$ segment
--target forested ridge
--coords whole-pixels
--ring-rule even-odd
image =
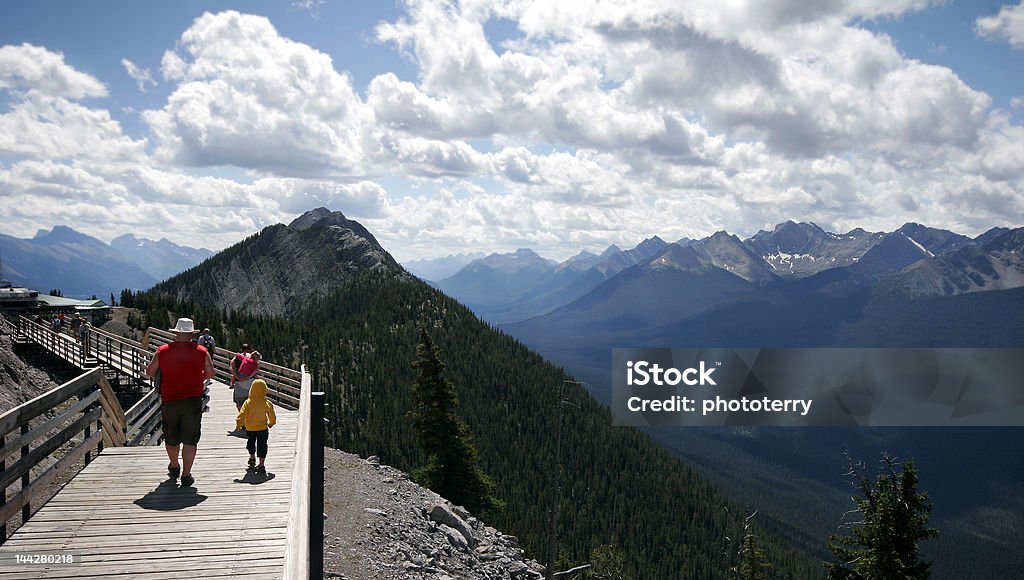
[[[173,316],[189,315],[213,330],[219,344],[232,348],[247,341],[273,361],[290,365],[307,364],[318,387],[328,393],[329,444],[362,455],[378,455],[385,462],[409,472],[424,462],[406,413],[410,410],[418,323],[424,323],[438,344],[461,403],[460,412],[474,432],[483,470],[496,480],[498,496],[507,503],[506,511],[489,523],[519,537],[532,557],[545,561],[557,414],[558,391],[575,406],[564,407],[562,505],[558,536],[560,549],[571,563],[584,563],[593,548],[611,543],[624,549],[627,571],[632,578],[723,578],[737,562],[736,547],[726,538],[744,511],[675,457],[632,428],[612,427],[610,413],[565,374],[513,339],[478,320],[467,308],[400,270],[388,269],[365,273],[336,288],[329,296],[312,300],[286,319],[204,306],[217,291],[203,269],[217,267],[232,256],[254,250],[243,243],[142,295],[129,296],[130,305],[145,309],[148,322],[160,327]],[[790,549],[776,536],[765,530],[758,537],[773,564],[773,578],[810,578],[823,576],[819,562],[807,555]]]

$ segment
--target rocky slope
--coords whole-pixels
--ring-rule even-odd
[[[342,213],[320,208],[305,213],[286,226],[281,224],[267,227],[254,237],[226,249],[197,267],[153,288],[156,293],[171,293],[182,299],[189,299],[230,310],[241,310],[264,315],[286,315],[320,297],[326,296],[332,289],[359,273],[380,268],[402,269],[394,259],[363,226],[346,218]]]
[[[366,459],[329,448],[325,452],[325,552],[324,561],[325,577],[355,580],[378,579],[453,579],[460,578],[519,579],[543,578],[544,567],[525,557],[515,537],[503,534],[432,492],[411,482],[406,474],[381,464],[373,457]]]

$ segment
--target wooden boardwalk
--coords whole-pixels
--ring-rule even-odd
[[[270,434],[266,477],[248,470],[244,438],[226,434],[233,427],[236,414],[229,387],[217,381],[210,384],[209,412],[204,414],[197,458],[192,471],[195,485],[185,489],[167,477],[167,458],[163,445],[152,447],[107,447],[0,548],[0,578],[91,578],[111,576],[126,578],[282,578],[284,571],[297,433],[298,413],[275,405],[278,422]],[[73,554],[82,558],[80,563],[56,566],[14,564],[15,554]]]

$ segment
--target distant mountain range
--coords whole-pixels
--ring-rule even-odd
[[[106,301],[112,293],[118,298],[122,289],[147,289],[159,280],[192,267],[213,254],[210,250],[179,246],[165,239],[158,242],[136,238],[130,234],[114,239],[110,245],[65,226],[56,226],[51,231],[41,230],[31,239],[22,239],[0,234],[0,251],[3,261],[3,276],[14,284],[29,287],[44,293],[57,288],[67,297],[87,298],[93,294]]]
[[[430,282],[446,278],[454,274],[470,263],[486,256],[484,252],[474,252],[470,253],[462,253],[438,258],[413,260],[401,262],[402,266],[411,273],[424,280]]]
[[[551,262],[524,248],[512,254],[495,254],[473,261],[452,276],[436,281],[436,286],[467,305],[493,324],[508,324],[550,314],[554,317],[538,324],[578,317],[584,310],[600,324],[615,318],[625,325],[649,319],[679,318],[766,289],[787,287],[786,283],[815,278],[794,287],[860,286],[921,261],[904,276],[904,286],[913,294],[954,293],[1018,287],[1020,260],[1009,248],[997,256],[985,247],[1011,230],[996,227],[974,239],[948,231],[909,223],[893,232],[869,232],[858,228],[843,234],[827,232],[814,224],[789,221],[743,240],[722,230],[698,241],[685,239],[669,244],[655,236],[625,252],[613,245],[600,255],[583,252],[561,263]],[[964,247],[966,253],[951,255]]]
[[[157,280],[163,280],[186,270],[200,263],[214,254],[211,250],[204,248],[194,248],[175,244],[165,238],[155,241],[143,238],[137,238],[131,234],[125,234],[114,239],[110,243],[111,247],[130,262],[137,265],[150,275]]]

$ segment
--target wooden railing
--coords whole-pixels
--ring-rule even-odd
[[[263,379],[268,384],[268,397],[273,400],[292,410],[299,408],[303,373],[292,369],[261,360],[257,377]],[[212,357],[217,379],[222,382],[230,385],[230,362],[236,353],[216,346]],[[146,332],[141,345],[154,352],[157,346],[171,342],[175,339],[175,333],[151,327]]]
[[[86,368],[86,359],[84,351],[79,341],[66,333],[54,330],[49,326],[38,323],[24,316],[19,316],[18,321],[18,333],[29,338],[51,352],[80,368]]]
[[[90,462],[93,450],[102,451],[104,445],[113,446],[125,446],[126,419],[117,398],[99,368],[86,372],[78,377],[0,415],[0,489],[3,493],[4,502],[0,510],[0,542],[7,539],[6,523],[21,509],[23,523],[31,517],[31,504],[57,477],[83,458],[86,464]],[[44,459],[61,452],[61,457],[35,478],[31,478],[31,471]],[[22,488],[11,498],[7,498],[7,488],[20,479]],[[18,460],[8,466],[11,455],[21,452]],[[76,441],[72,449],[66,449],[66,443]]]
[[[89,353],[95,358],[123,373],[136,378],[142,378],[146,376],[145,371],[151,358],[152,353],[144,348],[140,342],[92,327],[89,340]]]
[[[286,545],[284,579],[289,580],[323,578],[324,456],[324,392],[313,393],[311,377],[303,364],[301,372],[301,389],[299,397],[298,420],[291,493],[291,510],[288,521],[288,540]]]
[[[161,442],[163,433],[162,428],[161,400],[158,392],[153,388],[125,413],[127,423],[126,432],[126,441],[128,446],[147,445],[156,445]]]

